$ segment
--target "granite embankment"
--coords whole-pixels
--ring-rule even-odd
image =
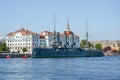
[[[118,53],[114,53],[104,52],[104,56],[120,56],[120,52]]]

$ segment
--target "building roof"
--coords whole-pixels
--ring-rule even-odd
[[[64,31],[67,35],[67,37],[70,37],[70,35],[74,34],[75,37],[79,37],[79,36],[75,34],[71,31]],[[61,35],[60,33],[60,36],[64,36],[63,32]]]
[[[52,35],[52,32],[48,31],[44,31],[40,33],[40,36],[47,36]]]
[[[30,34],[33,35],[37,33],[30,31],[23,28],[20,29],[20,30],[13,32],[8,33],[7,36],[13,36],[18,33],[21,33],[22,35],[26,35]]]
[[[65,30],[67,31],[63,31],[66,33],[67,37],[68,37],[73,34],[73,32],[69,30]]]

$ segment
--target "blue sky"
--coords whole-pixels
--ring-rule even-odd
[[[90,38],[88,39],[93,40],[120,40],[120,0],[0,0],[0,36],[6,37],[5,36],[10,32],[12,32],[17,30],[21,27],[27,28],[27,26],[29,30],[39,33],[44,30],[48,30],[50,28],[52,32],[53,28],[53,19],[54,19],[53,15],[55,12],[56,18],[56,25],[57,31],[62,32],[64,31],[66,27],[67,17],[69,17],[70,27],[70,29],[74,31],[76,34],[80,35],[81,40],[82,39],[85,38],[85,27],[86,17],[88,20],[88,30]]]

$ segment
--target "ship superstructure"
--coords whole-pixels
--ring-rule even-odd
[[[69,23],[69,19],[67,19],[67,27],[63,33],[57,32],[56,33],[55,27],[55,23],[54,25],[54,29],[52,33],[50,30],[47,30],[40,33],[40,42],[41,40],[40,44],[41,43],[40,47],[45,48],[51,47],[51,46],[55,45],[59,45],[59,47],[68,47],[66,48],[74,47],[78,47],[76,48],[80,47],[79,40],[80,40],[78,35],[77,35],[72,31],[70,30]]]

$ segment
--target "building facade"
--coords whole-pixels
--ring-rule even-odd
[[[32,52],[32,48],[35,47],[39,47],[40,45],[40,38],[39,34],[36,33],[31,31],[25,30],[23,27],[22,29],[14,32],[8,33],[6,39],[6,44],[8,48],[10,51],[11,52],[18,52],[23,53],[22,49],[25,48],[28,50],[24,53],[29,54],[33,53]]]

